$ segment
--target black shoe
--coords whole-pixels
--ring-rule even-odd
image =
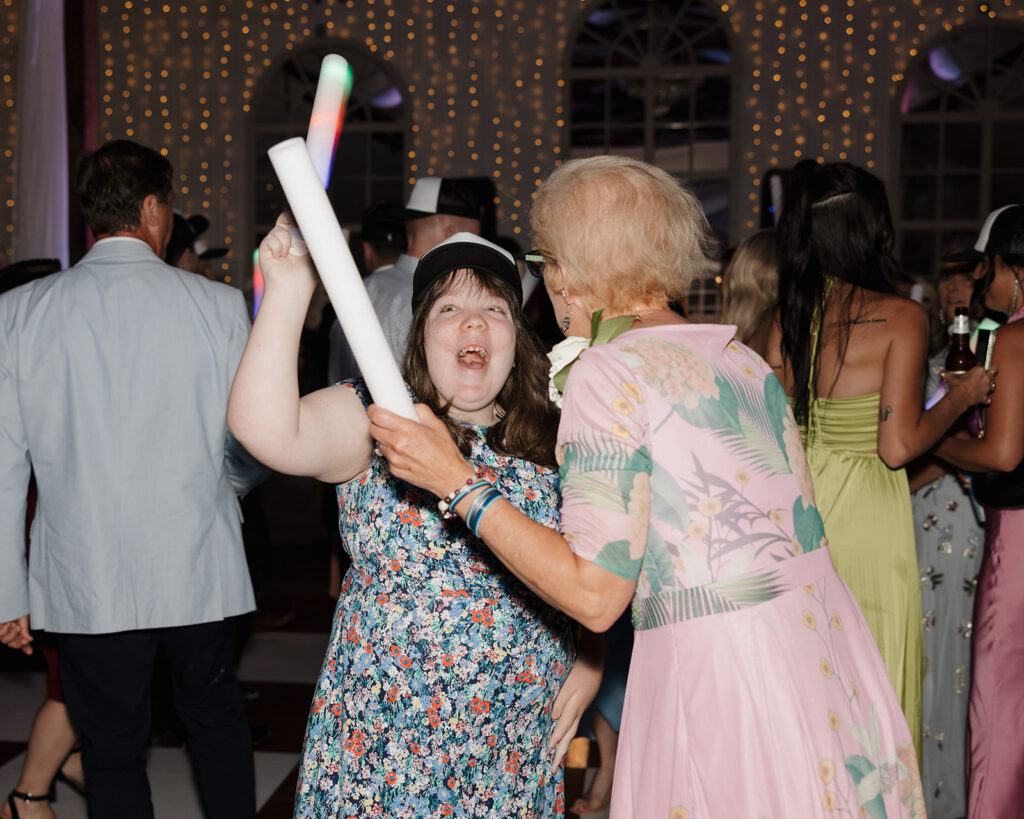
[[[10,807],[12,819],[20,819],[20,815],[15,802],[16,798],[25,802],[52,802],[56,801],[56,796],[53,784],[51,784],[50,791],[46,794],[34,794],[13,790],[9,795],[7,801],[9,807]]]

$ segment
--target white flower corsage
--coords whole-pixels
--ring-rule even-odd
[[[549,397],[555,405],[561,408],[564,388],[570,369],[585,349],[609,341],[632,327],[639,317],[635,315],[624,315],[601,321],[602,310],[598,310],[592,316],[590,339],[576,336],[571,336],[555,345],[548,354],[551,365],[549,372]]]
[[[549,371],[549,395],[552,402],[561,409],[562,403],[562,391],[565,381],[565,377],[559,377],[564,369],[567,377],[569,367],[574,363],[581,353],[590,346],[590,339],[578,336],[570,336],[554,346],[547,355],[551,364]]]

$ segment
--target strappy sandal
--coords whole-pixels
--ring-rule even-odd
[[[50,791],[46,794],[35,794],[13,790],[9,795],[7,801],[9,807],[10,807],[12,819],[20,819],[20,815],[15,802],[16,798],[25,802],[52,802],[57,800],[55,794],[52,784]]]
[[[80,754],[82,750],[78,747],[74,747],[67,755],[62,762],[55,776],[55,781],[62,782],[69,787],[80,796],[86,797],[86,787],[84,781],[76,781],[63,772],[64,767],[67,763],[68,759],[75,754]]]

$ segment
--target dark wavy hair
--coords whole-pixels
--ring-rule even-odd
[[[95,151],[85,156],[78,165],[77,189],[84,218],[94,235],[104,235],[123,230],[133,230],[139,227],[142,202],[150,195],[155,195],[162,204],[169,203],[173,188],[171,163],[157,151],[129,140],[116,140],[107,142]]]
[[[405,377],[419,401],[429,406],[446,424],[454,440],[464,455],[468,455],[473,435],[466,426],[449,417],[449,406],[440,396],[430,376],[426,357],[425,336],[427,319],[434,303],[449,290],[457,276],[467,271],[486,292],[501,298],[508,304],[516,335],[514,365],[496,400],[501,419],[487,430],[487,443],[495,452],[555,468],[555,446],[559,416],[558,409],[548,400],[548,363],[538,338],[526,320],[518,297],[508,285],[491,275],[471,269],[459,269],[438,279],[428,289],[414,313],[404,360]]]
[[[827,283],[830,278],[880,293],[895,293],[896,260],[893,253],[894,233],[884,183],[866,170],[847,163],[820,164],[804,159],[788,173],[784,183],[782,213],[776,229],[776,248],[779,270],[779,311],[782,352],[792,374],[794,386],[794,411],[798,422],[805,424],[820,365],[821,332],[811,333],[825,312]],[[852,324],[854,291],[840,304],[840,361],[844,361]]]

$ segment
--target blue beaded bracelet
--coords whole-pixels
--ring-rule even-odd
[[[439,500],[437,506],[443,518],[448,519],[454,518],[456,514],[454,510],[456,505],[463,497],[477,489],[492,486],[489,482],[483,479],[479,479],[474,475],[464,486],[457,490],[453,490],[447,497]]]
[[[503,497],[502,493],[492,486],[488,489],[484,490],[474,501],[466,517],[466,522],[468,527],[474,536],[479,537],[478,527],[485,513],[491,504],[496,500]]]

